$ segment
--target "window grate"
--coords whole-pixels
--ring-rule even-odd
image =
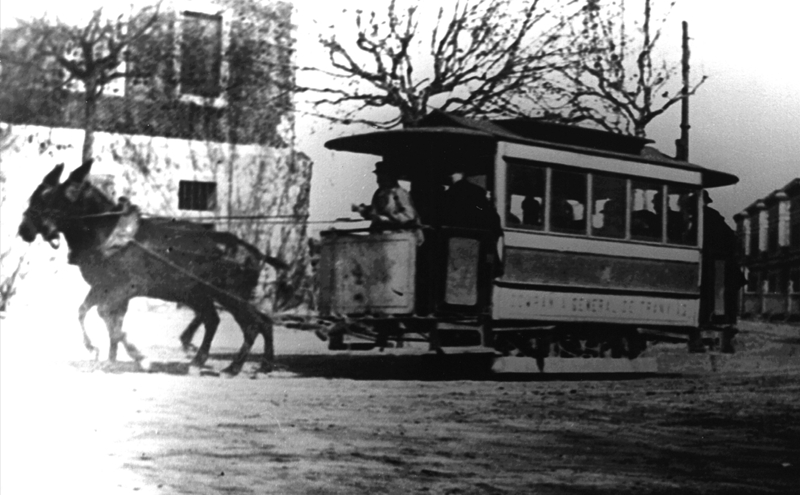
[[[179,181],[179,204],[178,206],[180,210],[207,211],[214,211],[217,206],[217,186],[216,182],[187,181]]]

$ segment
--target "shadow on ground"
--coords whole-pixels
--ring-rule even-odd
[[[540,381],[573,380],[629,380],[658,377],[665,378],[679,375],[669,374],[545,374],[541,373],[497,374],[491,372],[492,354],[444,355],[311,355],[277,355],[275,366],[276,373],[267,376],[280,377],[287,373],[296,378],[314,378],[347,379],[363,381],[458,381],[462,380],[481,381]],[[168,360],[152,361],[147,372],[132,361],[122,361],[113,363],[106,361],[73,361],[70,365],[81,372],[128,373],[141,373],[145,372],[171,375],[220,376],[220,370],[227,366],[234,357],[234,353],[212,353],[206,366],[200,369],[189,366],[189,360]],[[250,377],[260,362],[261,356],[257,354],[249,357],[241,375]]]
[[[567,380],[628,380],[648,378],[678,376],[673,374],[545,374],[541,373],[497,374],[491,372],[492,354],[444,355],[310,355],[277,355],[275,366],[277,372],[290,373],[293,377],[343,379],[366,381],[398,380],[403,381],[544,381]],[[233,359],[235,353],[211,353],[207,366],[199,369],[190,367],[188,360],[171,360],[151,361],[149,370],[145,371],[133,361],[121,361],[113,363],[106,361],[72,361],[70,366],[82,372],[129,373],[153,373],[175,375],[220,376],[219,371]],[[246,366],[241,375],[250,375],[254,364],[260,364],[261,356],[257,354],[248,357]]]

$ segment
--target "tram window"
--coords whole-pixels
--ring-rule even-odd
[[[550,230],[554,232],[585,234],[587,226],[586,218],[587,214],[586,202],[587,196],[587,177],[586,173],[552,170],[550,216]]]
[[[662,186],[658,184],[646,182],[632,181],[632,190],[631,235],[632,239],[661,242],[662,238],[663,209],[661,192]]]
[[[672,244],[687,245],[696,245],[697,241],[697,191],[685,187],[669,185],[667,189],[667,242]]]
[[[591,224],[592,230],[592,235],[613,238],[625,238],[626,210],[626,179],[620,178],[594,175],[592,178],[593,212]]]
[[[512,227],[540,230],[543,228],[543,216],[544,194],[546,178],[546,168],[536,166],[515,164],[509,164],[508,171],[506,225]]]

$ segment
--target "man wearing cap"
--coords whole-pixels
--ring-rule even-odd
[[[737,297],[739,289],[746,281],[736,261],[737,236],[720,213],[709,205],[712,201],[707,191],[703,190],[703,240],[701,285],[706,289],[702,290],[700,309],[700,319],[701,325],[710,321],[714,312],[724,315],[729,318],[734,318],[737,313]],[[724,269],[724,308],[715,308],[715,289],[716,269]]]
[[[372,221],[372,228],[377,230],[404,227],[414,228],[419,226],[419,217],[412,203],[409,193],[399,185],[397,169],[390,164],[382,161],[377,163],[374,171],[378,186],[378,190],[374,194],[370,205],[352,205],[352,211],[357,212],[364,218]]]

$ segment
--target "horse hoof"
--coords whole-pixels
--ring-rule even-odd
[[[193,367],[203,368],[207,360],[207,357],[200,357],[196,356],[190,361],[189,365]]]
[[[221,374],[227,377],[235,377],[241,371],[231,366],[229,366],[221,370]]]

